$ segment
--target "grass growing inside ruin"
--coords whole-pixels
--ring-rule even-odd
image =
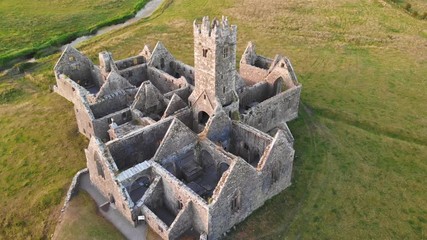
[[[12,60],[19,57],[45,54],[54,51],[56,47],[78,37],[92,32],[100,27],[123,21],[129,18],[147,2],[146,0],[131,0],[127,1],[121,0],[94,1],[84,0],[71,1],[63,0],[54,1],[44,0],[33,1],[15,0],[2,0],[0,3],[0,68]]]
[[[99,239],[99,240],[110,239],[112,240],[125,239],[122,235],[118,233],[114,226],[100,215],[96,204],[92,198],[85,191],[80,191],[72,200],[63,217],[62,222],[58,225],[53,239],[64,240],[76,240],[80,239],[83,240],[90,239],[94,240]]]
[[[269,201],[232,232],[229,239],[282,239],[287,238],[320,239],[382,239],[397,238],[426,239],[427,225],[427,186],[425,182],[427,160],[427,78],[427,36],[426,23],[410,16],[399,9],[382,1],[353,0],[335,1],[287,1],[273,0],[260,5],[258,0],[216,1],[166,0],[168,8],[149,19],[109,34],[97,37],[78,47],[96,61],[98,51],[110,50],[117,59],[137,54],[147,42],[153,47],[160,39],[171,52],[188,64],[192,64],[193,46],[192,19],[206,15],[214,16],[229,15],[231,23],[238,25],[238,56],[242,53],[249,39],[257,44],[259,53],[271,57],[280,52],[291,59],[303,88],[300,118],[289,125],[296,140],[296,154],[293,183],[290,188]],[[71,104],[48,90],[54,82],[52,68],[59,54],[43,59],[25,75],[15,80],[8,78],[1,80],[0,91],[9,88],[22,89],[20,95],[0,104],[0,196],[5,204],[1,206],[0,233],[3,237],[40,238],[50,236],[64,194],[73,174],[86,165],[83,153],[86,143],[78,134]]]

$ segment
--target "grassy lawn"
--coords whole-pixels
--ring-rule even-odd
[[[0,26],[0,66],[5,63],[11,58],[19,57],[30,53],[34,53],[50,46],[54,46],[81,35],[108,23],[133,14],[138,3],[147,2],[144,0],[79,0],[74,1],[66,0],[59,0],[55,1],[45,0],[30,1],[22,0],[2,0],[0,3]]]
[[[72,200],[56,230],[54,237],[54,239],[63,240],[84,240],[88,239],[97,240],[110,239],[112,240],[125,239],[122,235],[118,233],[114,226],[100,215],[99,216],[97,205],[90,196],[85,191],[80,191]]]
[[[217,16],[228,15],[231,23],[238,25],[238,54],[241,54],[250,39],[257,44],[259,53],[272,57],[277,53],[282,53],[291,59],[303,88],[300,117],[289,125],[295,137],[296,156],[292,186],[258,210],[229,235],[229,239],[282,239],[286,238],[323,239],[420,239],[427,238],[427,186],[424,181],[427,170],[427,23],[414,18],[385,1],[357,0],[329,1],[270,0],[268,4],[260,4],[258,0],[218,1],[165,0],[167,8],[148,19],[109,34],[97,37],[81,45],[79,49],[96,61],[98,52],[108,50],[118,59],[137,54],[146,42],[153,46],[160,39],[174,55],[189,64],[193,64],[192,20],[203,15]],[[52,233],[62,198],[73,174],[85,165],[83,150],[87,143],[77,132],[71,104],[49,91],[49,86],[55,83],[52,69],[59,54],[41,59],[24,75],[3,78],[0,83],[0,196],[5,204],[0,207],[0,237],[46,238]]]

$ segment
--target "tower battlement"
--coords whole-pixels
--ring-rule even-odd
[[[221,21],[215,18],[214,20],[210,21],[209,17],[205,16],[202,20],[201,24],[198,24],[196,19],[193,24],[194,28],[194,36],[201,35],[214,38],[220,37],[231,36],[237,36],[237,26],[235,25],[229,25],[228,20],[228,18],[223,16],[222,17]]]

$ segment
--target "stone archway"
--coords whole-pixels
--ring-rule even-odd
[[[206,124],[208,121],[210,117],[206,112],[202,111],[201,110],[198,114],[198,124],[201,125],[206,126]]]

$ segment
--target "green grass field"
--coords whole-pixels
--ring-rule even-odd
[[[54,50],[47,48],[58,46],[71,40],[77,37],[88,33],[100,27],[124,18],[128,18],[138,10],[145,1],[146,0],[108,0],[104,1],[98,0],[79,0],[75,1],[65,0],[58,0],[54,1],[44,0],[31,1],[19,0],[2,0],[0,3],[0,26],[0,67],[6,64],[15,58],[36,53],[43,54],[43,51],[49,52]]]
[[[363,0],[324,1],[272,0],[262,5],[257,0],[219,1],[166,0],[164,11],[158,11],[153,17],[109,34],[97,37],[82,44],[79,49],[96,61],[98,51],[109,50],[118,59],[137,54],[146,42],[153,46],[160,39],[174,55],[189,64],[193,64],[192,20],[204,15],[217,16],[228,15],[231,23],[238,25],[238,51],[239,57],[250,39],[257,44],[259,53],[272,57],[277,53],[282,53],[291,59],[303,88],[299,119],[289,124],[295,138],[296,157],[294,167],[293,186],[268,202],[237,227],[227,238],[236,239],[427,239],[427,106],[427,22],[415,18],[385,1]],[[0,236],[7,238],[48,238],[52,233],[61,203],[73,174],[86,165],[83,150],[87,143],[78,133],[71,104],[48,90],[55,82],[52,69],[59,54],[41,59],[24,74],[13,77],[4,76],[0,83],[0,196],[4,203],[0,207]]]
[[[59,223],[54,235],[54,239],[63,240],[84,240],[88,239],[95,240],[114,240],[125,239],[122,235],[118,233],[114,226],[100,215],[96,204],[89,194],[81,190],[72,200],[63,217],[61,223]]]

